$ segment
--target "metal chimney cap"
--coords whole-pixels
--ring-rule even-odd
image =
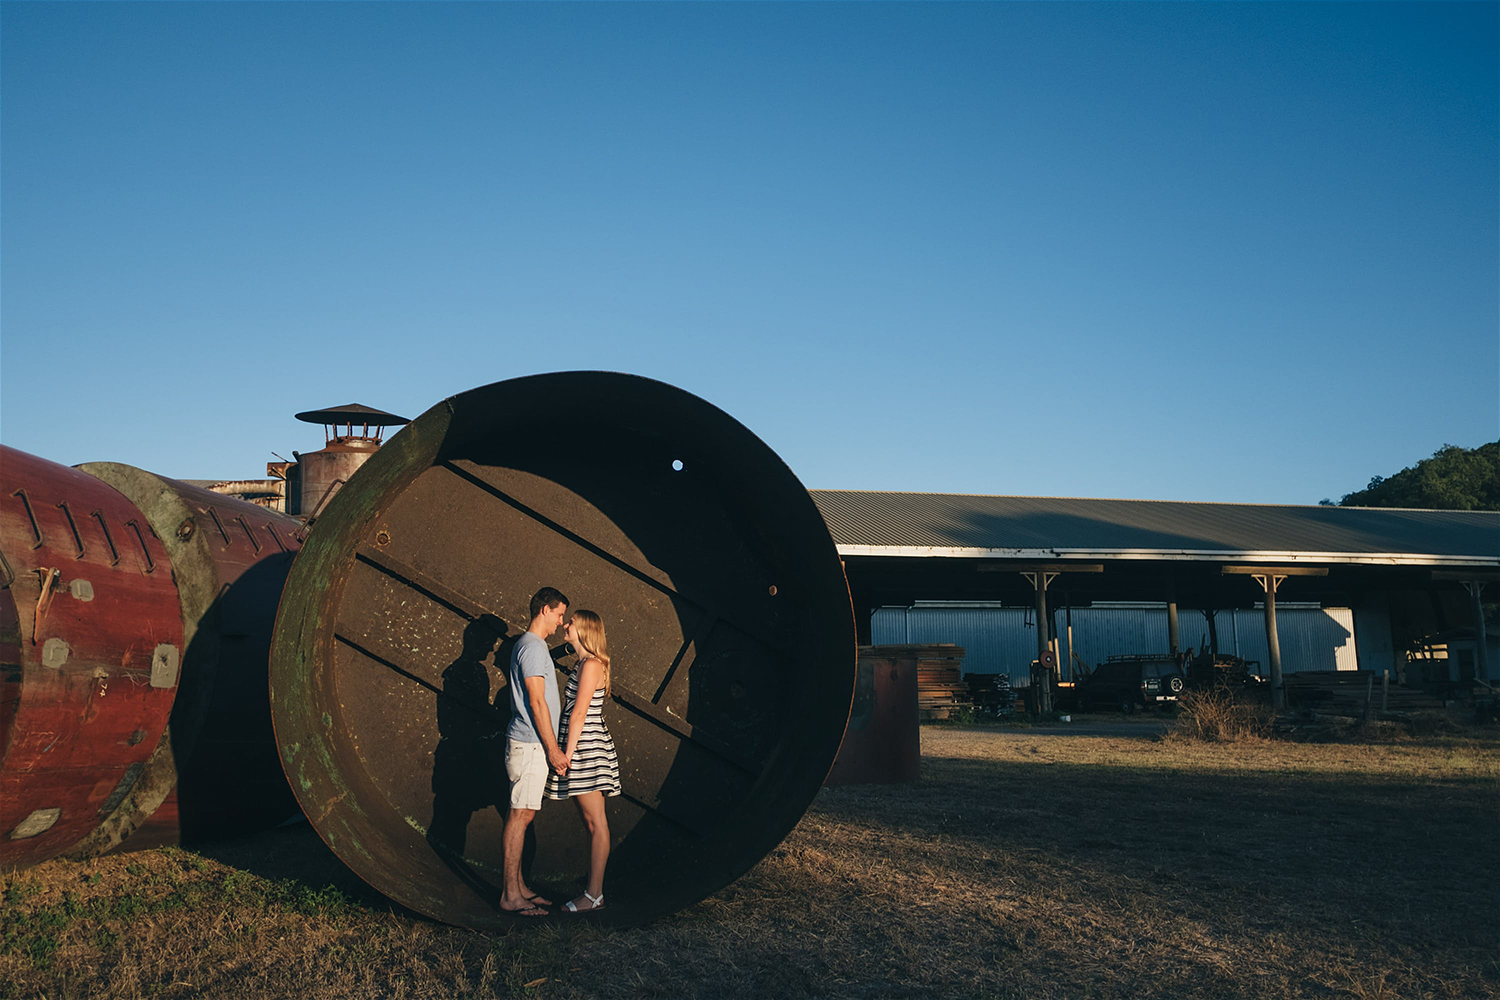
[[[342,406],[306,411],[295,414],[295,419],[310,423],[327,425],[350,424],[373,426],[396,426],[410,423],[410,419],[360,404],[347,404]]]

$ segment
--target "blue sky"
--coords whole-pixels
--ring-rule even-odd
[[[114,459],[183,478],[259,477],[272,451],[314,450],[323,438],[292,412],[356,401],[414,416],[448,394],[538,371],[596,367],[654,376],[706,397],[761,434],[811,487],[1304,503],[1358,489],[1450,443],[1471,446],[1500,437],[1500,123],[1496,4],[36,4],[7,2],[0,21],[0,441],[65,463]]]

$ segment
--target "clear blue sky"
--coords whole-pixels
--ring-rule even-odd
[[[652,375],[708,398],[763,436],[811,487],[1307,503],[1360,488],[1451,443],[1470,446],[1500,437],[1500,150],[1496,4],[4,4],[0,110],[0,440],[59,461],[118,460],[182,478],[260,477],[271,452],[320,447],[321,431],[291,419],[297,410],[356,401],[414,416],[448,394],[544,370],[603,368]]]

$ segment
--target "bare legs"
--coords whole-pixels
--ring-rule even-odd
[[[578,808],[584,823],[590,835],[590,861],[587,894],[595,898],[602,897],[605,867],[610,851],[610,833],[606,817],[604,796],[602,792],[594,791],[574,796],[574,801]],[[572,902],[579,911],[592,909],[594,905],[588,898],[580,897]]]
[[[546,912],[538,909],[538,904],[550,905],[547,901],[535,896],[523,881],[521,871],[521,857],[526,831],[535,815],[535,810],[513,808],[508,813],[503,832],[504,862],[504,891],[500,905],[500,909],[526,916],[543,916]]]

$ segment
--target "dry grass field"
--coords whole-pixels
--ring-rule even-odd
[[[784,845],[734,886],[674,917],[635,931],[606,931],[583,924],[549,925],[494,938],[435,924],[393,907],[352,878],[304,825],[197,853],[173,849],[52,863],[4,879],[0,910],[0,997],[203,998],[674,997],[1359,998],[1500,997],[1497,820],[1500,816],[1500,738],[1494,731],[1320,743],[1255,740],[1215,743],[1137,736],[1063,735],[1041,730],[927,727],[920,784],[826,789]]]

